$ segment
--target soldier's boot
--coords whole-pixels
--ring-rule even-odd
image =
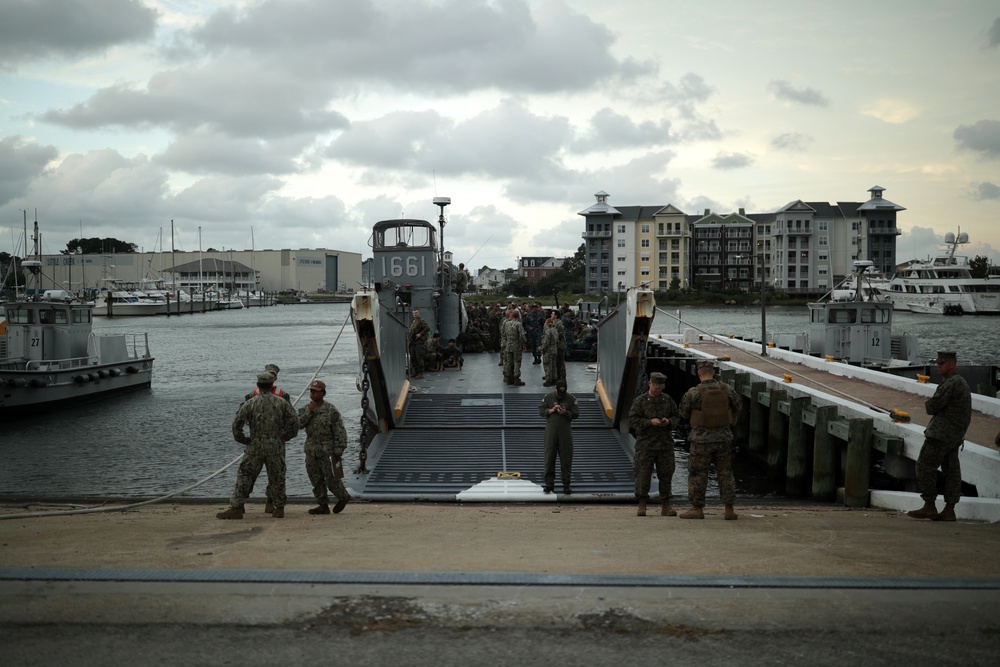
[[[518,377],[514,377],[511,382],[510,384],[514,386],[525,386],[525,382],[520,379],[522,378]]]
[[[275,507],[270,499],[267,499],[266,502],[264,511],[269,514],[274,512],[275,508]]]
[[[646,516],[647,502],[645,498],[640,498],[638,501],[637,513],[635,514],[638,516]]]
[[[510,376],[504,375],[504,384],[509,385],[511,382]]]
[[[317,515],[330,514],[330,509],[328,503],[321,503],[316,507],[308,510],[308,514]]]
[[[676,516],[677,512],[670,507],[669,501],[662,501],[661,514],[663,516]]]
[[[953,522],[957,520],[957,518],[954,510],[955,504],[953,503],[946,503],[944,509],[936,516],[931,519],[935,521],[944,521]]]
[[[680,514],[680,518],[685,519],[704,519],[704,515],[702,507],[693,506],[692,508]]]
[[[232,507],[222,512],[217,513],[217,518],[226,520],[235,519],[243,520],[244,516],[244,507],[240,506],[241,507]]]
[[[725,509],[724,520],[738,520],[738,514],[736,513],[732,504],[725,505]]]
[[[277,519],[280,518],[284,518],[284,507],[276,507],[271,515],[272,517]]]
[[[934,502],[926,501],[923,507],[917,510],[912,510],[906,513],[909,517],[919,519],[935,519],[939,516]]]
[[[339,514],[345,508],[349,501],[348,499],[340,499],[335,505],[333,509],[333,514]]]

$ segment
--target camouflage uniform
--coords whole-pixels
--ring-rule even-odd
[[[331,491],[338,501],[349,501],[350,497],[341,479],[337,478],[330,458],[340,459],[347,444],[347,434],[341,415],[333,404],[324,401],[320,408],[310,411],[308,406],[301,408],[298,412],[298,419],[301,426],[307,432],[304,447],[306,470],[313,487],[313,494],[320,505],[328,505],[327,488]]]
[[[564,377],[559,374],[560,361],[564,370],[565,366],[565,361],[561,356],[559,349],[559,343],[561,336],[557,328],[552,324],[546,323],[543,333],[541,347],[543,362],[543,373],[545,385],[550,386],[554,384],[556,380]]]
[[[536,363],[538,363],[541,355],[540,348],[543,330],[543,326],[545,319],[543,314],[536,310],[530,311],[524,315],[523,322],[527,338],[528,349],[530,350]]]
[[[488,332],[490,339],[490,352],[501,351],[501,341],[500,334],[501,324],[503,320],[503,316],[498,307],[494,307],[488,312],[487,319]]]
[[[955,374],[942,381],[931,398],[925,402],[926,412],[932,416],[925,430],[925,440],[921,448],[916,465],[917,486],[924,501],[933,503],[937,497],[937,468],[941,468],[944,478],[944,498],[946,503],[953,504],[958,503],[961,493],[961,471],[958,453],[971,420],[971,394],[966,380]]]
[[[520,378],[521,372],[521,359],[526,340],[526,335],[519,319],[511,319],[504,322],[501,332],[502,340],[501,355],[504,376],[512,380]]]
[[[242,508],[251,492],[262,467],[266,467],[269,480],[268,495],[276,508],[283,507],[287,500],[285,489],[286,466],[284,454],[284,442],[298,435],[299,424],[295,410],[289,402],[271,393],[263,393],[243,403],[237,411],[232,424],[233,439],[247,446],[238,470],[236,483],[230,502],[232,508]],[[243,432],[246,425],[250,428],[250,438]]]
[[[438,365],[442,359],[442,348],[440,344],[440,338],[431,337],[425,344],[425,360],[424,369],[430,368],[431,371],[439,370]]]
[[[426,321],[422,317],[417,317],[411,323],[408,329],[407,338],[409,345],[409,350],[411,370],[411,376],[419,375],[423,373],[425,365],[425,342],[430,329]]]
[[[733,504],[735,497],[735,485],[732,470],[732,452],[733,434],[730,426],[712,427],[692,427],[690,438],[688,497],[693,507],[700,508],[704,507],[708,480],[709,464],[714,462],[716,469],[721,497],[724,504],[729,505]],[[734,414],[739,411],[741,400],[738,394],[729,385],[712,378],[688,390],[683,397],[679,409],[680,416],[690,421],[692,411],[701,409],[701,389],[710,390],[723,386],[727,389],[729,408]]]
[[[545,394],[539,406],[539,415],[547,420],[544,435],[544,482],[546,490],[553,490],[555,475],[555,462],[557,453],[560,461],[561,475],[564,492],[568,491],[571,482],[573,447],[571,421],[579,417],[579,405],[577,400],[572,394],[566,393],[560,397],[555,391]],[[567,408],[567,415],[547,412],[559,402]]]
[[[675,467],[674,445],[672,430],[679,415],[678,408],[673,399],[665,393],[655,396],[645,393],[634,400],[629,416],[629,427],[634,431],[636,440],[634,464],[636,498],[648,500],[653,468],[655,467],[658,479],[659,494],[662,501],[668,501],[671,496],[671,482]],[[653,418],[671,420],[670,426],[655,426],[650,423]]]

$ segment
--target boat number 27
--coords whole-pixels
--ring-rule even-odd
[[[426,275],[426,257],[406,257],[394,256],[389,258],[382,257],[382,269],[383,275],[398,277],[405,275],[411,277],[422,275]]]

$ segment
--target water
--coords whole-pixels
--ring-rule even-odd
[[[0,426],[0,453],[4,463],[0,475],[0,494],[43,496],[92,496],[147,497],[168,493],[198,481],[232,461],[243,450],[231,437],[231,418],[267,362],[282,367],[278,383],[296,399],[321,365],[349,314],[348,304],[304,304],[174,317],[96,319],[97,332],[148,332],[155,363],[152,389],[27,420],[9,420]],[[957,349],[963,363],[994,363],[997,346],[997,318],[951,317],[898,313],[895,331],[916,333],[921,340],[922,356],[933,357],[936,349]],[[356,343],[349,322],[319,376],[328,384],[327,398],[341,410],[352,446],[345,453],[345,470],[357,466],[360,431],[360,395],[356,389]],[[692,307],[680,312],[689,327],[760,339],[760,309]],[[311,497],[311,489],[302,464],[302,436],[289,443],[287,489],[291,497]],[[805,332],[808,325],[804,306],[767,308],[768,330],[774,332]],[[235,478],[235,466],[186,495],[197,497],[229,497]],[[665,314],[657,314],[652,333],[677,333],[679,325]],[[684,494],[683,452],[678,452],[679,468],[674,480],[675,493]],[[263,478],[255,489],[255,497],[263,496]],[[307,395],[296,406],[306,405]]]

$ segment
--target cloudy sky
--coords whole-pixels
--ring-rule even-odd
[[[3,0],[0,4],[0,250],[13,252],[25,214],[41,223],[44,252],[57,252],[75,237],[113,236],[148,250],[170,249],[171,220],[176,249],[250,248],[278,248],[335,248],[367,254],[371,223],[399,216],[436,219],[433,196],[451,196],[445,245],[470,266],[509,267],[521,255],[568,255],[580,245],[584,210],[603,189],[615,205],[674,205],[687,212],[773,211],[791,201],[865,201],[873,185],[906,210],[900,214],[899,258],[925,257],[947,231],[968,231],[973,242],[963,252],[1000,261],[1000,5],[994,0],[780,0],[294,0]]]

